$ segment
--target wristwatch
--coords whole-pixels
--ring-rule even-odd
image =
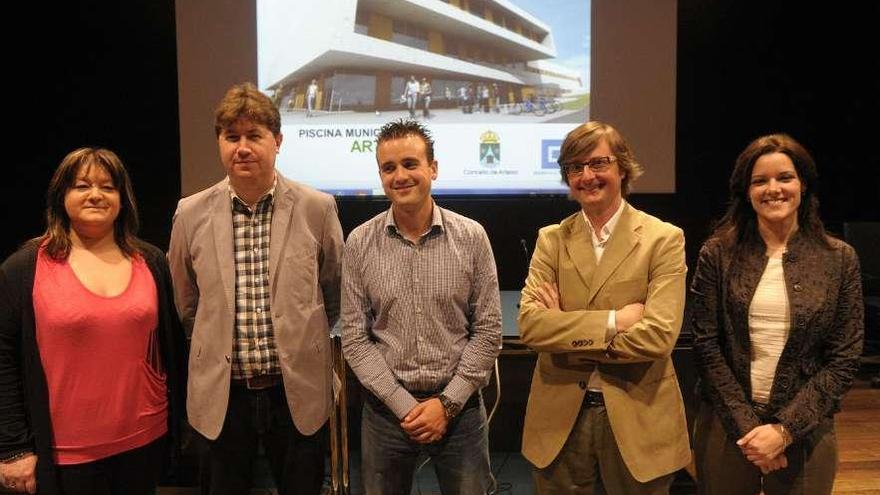
[[[460,413],[462,406],[443,394],[438,397],[445,410],[447,420],[451,420]]]

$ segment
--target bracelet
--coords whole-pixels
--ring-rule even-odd
[[[0,464],[7,464],[29,456],[33,454],[33,451],[22,451],[24,452],[19,452],[7,457],[0,459]]]
[[[787,448],[792,442],[792,438],[790,434],[783,424],[781,422],[775,424],[779,427],[779,432],[783,439],[783,450],[787,449]]]

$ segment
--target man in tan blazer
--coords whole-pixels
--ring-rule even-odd
[[[562,176],[582,210],[559,223],[541,229],[522,296],[519,323],[522,341],[538,353],[524,425],[523,454],[535,467],[534,477],[539,494],[667,494],[675,471],[689,463],[690,453],[683,404],[671,356],[682,323],[686,273],[683,231],[634,208],[623,199],[642,170],[619,133],[606,123],[588,122],[568,133],[559,156]]]
[[[202,477],[210,486],[202,493],[221,494],[247,493],[251,487],[253,459],[257,456],[258,441],[262,441],[279,493],[320,493],[324,470],[324,451],[320,433],[331,409],[332,381],[329,330],[338,316],[342,234],[333,197],[282,177],[275,169],[275,160],[282,141],[280,114],[268,98],[249,83],[230,88],[214,115],[220,155],[228,176],[219,183],[180,201],[173,224],[169,255],[178,311],[191,338],[187,408],[189,423],[207,440],[208,452]]]

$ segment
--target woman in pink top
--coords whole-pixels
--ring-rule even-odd
[[[46,494],[146,494],[154,492],[170,445],[176,445],[185,391],[185,347],[183,333],[174,309],[169,273],[163,252],[137,238],[138,217],[128,174],[118,157],[108,149],[82,148],[67,154],[52,178],[47,195],[47,232],[31,241],[5,261],[0,270],[0,483],[15,491]]]

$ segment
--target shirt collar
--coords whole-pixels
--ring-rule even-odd
[[[237,194],[229,181],[227,176],[227,185],[231,200],[233,201],[233,205],[237,201],[248,208],[252,208],[261,202],[268,198],[271,204],[274,197],[274,193],[278,182],[278,177],[276,173],[270,188],[260,196],[258,200],[253,205],[249,205],[242,199]]]
[[[592,224],[584,211],[581,209],[582,217],[592,238],[594,244],[603,244],[608,241],[621,216],[625,206],[627,204],[625,200],[621,200],[621,204],[613,215],[603,226],[598,233],[594,231]]]
[[[436,230],[442,231],[444,228],[443,218],[439,206],[434,203],[432,205],[432,218],[431,223],[427,231],[420,236],[423,236]],[[386,212],[384,223],[384,228],[386,232],[398,235],[400,235],[399,230],[395,222],[392,208],[389,208]]]

